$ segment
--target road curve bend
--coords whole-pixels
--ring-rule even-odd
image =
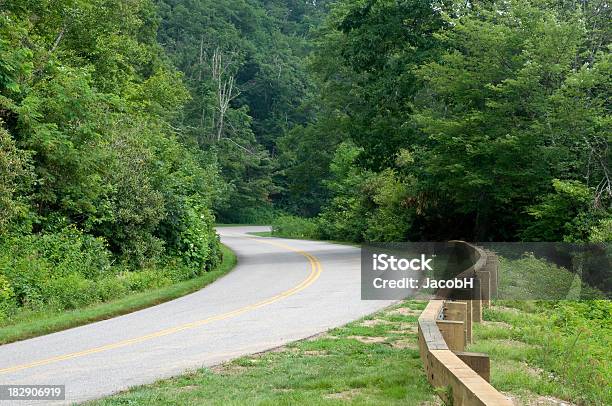
[[[276,347],[346,323],[389,305],[389,301],[361,301],[360,296],[360,252],[358,248],[322,242],[258,237],[248,233],[268,230],[260,225],[239,227],[223,227],[218,229],[222,242],[236,252],[239,263],[232,272],[199,291],[172,301],[122,316],[35,338],[0,346],[0,384],[44,385],[49,384],[64,384],[66,388],[66,404],[98,398],[141,384],[176,375],[205,366],[215,365],[234,358]],[[0,405],[9,405],[10,401],[0,401]],[[15,401],[16,405],[25,405],[24,401]]]

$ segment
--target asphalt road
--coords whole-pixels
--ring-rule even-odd
[[[268,229],[264,227],[228,227],[219,229],[222,241],[237,253],[239,263],[233,271],[202,290],[169,302],[123,316],[32,339],[0,346],[0,384],[66,384],[66,404],[102,397],[133,386],[180,374],[186,371],[217,364],[247,354],[255,353],[307,337],[353,320],[389,305],[389,301],[361,301],[360,296],[360,254],[358,248],[321,242],[256,237],[246,233]],[[43,401],[0,401],[0,405],[49,404]]]

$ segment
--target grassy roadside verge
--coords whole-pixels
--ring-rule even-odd
[[[208,272],[199,277],[161,288],[130,295],[119,299],[75,310],[59,312],[40,312],[32,313],[10,325],[0,327],[0,345],[47,334],[129,313],[174,299],[196,291],[213,282],[220,277],[228,273],[236,264],[237,260],[235,255],[228,247],[221,245],[223,256],[223,261],[216,270]]]
[[[494,387],[510,395],[517,404],[557,405],[561,403],[583,405],[612,405],[612,392],[609,386],[609,380],[612,373],[612,358],[609,349],[612,344],[609,316],[610,304],[603,301],[561,301],[546,303],[532,301],[516,302],[500,302],[485,311],[485,321],[474,325],[474,343],[467,350],[487,353],[491,358],[491,382]],[[596,315],[599,310],[607,320],[588,318]]]
[[[612,405],[612,391],[609,384],[612,371],[612,307],[611,301],[603,299],[581,300],[517,300],[517,298],[544,298],[548,292],[564,292],[571,293],[575,278],[575,274],[528,253],[519,258],[511,259],[500,257],[499,286],[501,296],[515,300],[493,300],[493,306],[484,310],[484,322],[474,324],[474,343],[466,350],[490,354],[491,362],[491,382],[494,387],[511,396],[516,404],[525,405]],[[598,291],[582,286],[583,294],[596,297]]]
[[[423,372],[417,346],[416,321],[426,302],[408,301],[389,308],[363,319],[332,330],[324,334],[264,353],[240,358],[226,364],[210,368],[204,368],[188,374],[132,389],[111,397],[92,402],[91,405],[245,405],[249,404],[268,405],[306,404],[311,405],[364,404],[417,405],[437,404],[433,389],[429,385]]]

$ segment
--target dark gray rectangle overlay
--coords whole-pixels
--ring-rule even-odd
[[[585,244],[550,242],[503,242],[465,243],[452,241],[448,242],[410,242],[364,243],[361,250],[361,297],[365,300],[392,300],[409,298],[467,300],[480,298],[484,294],[489,299],[522,300],[557,300],[610,299],[612,280],[612,243]],[[480,270],[473,268],[478,262]]]
[[[415,298],[430,298],[435,296],[441,284],[445,287],[453,287],[465,299],[470,299],[472,289],[477,282],[471,275],[467,277],[459,277],[460,272],[470,265],[471,259],[468,252],[459,245],[451,242],[447,243],[433,242],[417,242],[413,243],[400,242],[396,243],[368,243],[362,245],[361,258],[361,284],[362,300],[379,300]]]
[[[0,400],[11,400],[15,401],[22,400],[65,400],[66,393],[65,392],[65,385],[0,385]]]

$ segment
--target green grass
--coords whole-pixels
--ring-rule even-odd
[[[318,337],[297,342],[276,350],[253,356],[243,357],[218,367],[206,368],[171,379],[162,380],[150,385],[141,386],[108,398],[92,402],[91,405],[286,405],[294,404],[325,405],[353,404],[418,405],[434,401],[435,395],[423,372],[417,344],[415,316],[423,309],[423,302],[407,301],[361,320],[333,330]]]
[[[612,405],[612,392],[609,385],[612,374],[612,306],[609,300],[526,300],[532,298],[580,297],[572,292],[578,287],[582,288],[580,294],[589,297],[599,297],[601,293],[575,282],[575,274],[528,254],[519,259],[512,260],[501,258],[499,273],[499,292],[502,297],[514,299],[494,301],[494,306],[484,310],[485,322],[474,324],[474,343],[468,347],[469,351],[488,353],[491,358],[491,384],[498,389],[512,394],[523,404],[537,404],[537,396],[549,396],[581,405]]]
[[[586,309],[580,310],[583,306],[594,306],[594,302],[559,301],[552,303],[527,301],[523,302],[501,302],[485,311],[485,323],[474,324],[474,343],[468,347],[469,351],[488,353],[491,358],[491,384],[499,390],[510,393],[523,404],[533,404],[538,396],[550,396],[580,405],[612,405],[612,396],[609,385],[611,374],[610,336],[612,331],[609,316],[610,304],[596,304],[608,308],[608,316],[601,319],[588,319],[595,311]]]
[[[237,261],[235,254],[227,247],[222,244],[223,261],[216,270],[208,272],[203,275],[193,279],[157,289],[130,295],[123,298],[75,310],[58,312],[46,312],[42,311],[27,313],[20,317],[9,325],[0,327],[0,344],[4,344],[38,336],[114,317],[159,304],[196,291],[213,282],[220,277],[226,274],[236,265]]]
[[[505,299],[524,299],[553,300],[586,298],[591,299],[606,298],[603,293],[579,281],[574,273],[546,261],[527,254],[521,258],[512,260],[500,257],[500,286],[499,297]]]

